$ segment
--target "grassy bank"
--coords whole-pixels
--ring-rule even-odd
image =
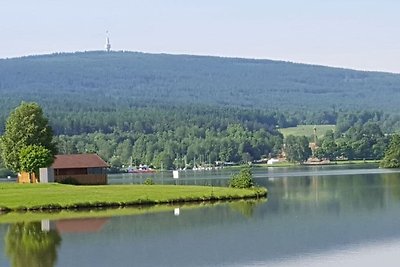
[[[179,208],[182,212],[206,207],[227,205],[233,208],[241,204],[250,202],[256,204],[264,203],[268,200],[264,199],[250,200],[234,200],[230,201],[204,202],[200,204],[196,203],[182,203],[170,205],[159,205],[115,208],[99,209],[100,208],[93,209],[73,210],[65,209],[46,211],[33,211],[11,212],[0,214],[0,224],[5,223],[30,222],[45,220],[62,220],[83,219],[106,218],[117,216],[129,216],[164,212],[168,212],[172,214],[175,208]]]
[[[0,184],[0,210],[6,211],[33,210],[70,209],[98,207],[115,207],[177,203],[222,200],[266,197],[266,189],[261,188],[253,189],[241,189],[218,187],[186,186],[162,185],[118,185],[96,186],[77,186],[57,184],[10,184]]]

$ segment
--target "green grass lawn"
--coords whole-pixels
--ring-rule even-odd
[[[300,136],[304,136],[309,137],[313,136],[314,132],[314,127],[316,127],[317,131],[317,136],[318,138],[322,138],[326,132],[326,131],[330,130],[334,130],[335,126],[336,125],[299,125],[296,127],[282,128],[278,130],[283,134],[285,138],[289,135]]]
[[[261,188],[253,189],[240,189],[221,187],[189,186],[161,185],[118,185],[96,186],[79,186],[56,184],[0,184],[0,207],[4,210],[30,210],[72,208],[106,207],[113,206],[125,206],[145,204],[158,204],[182,202],[188,202],[214,200],[254,198],[266,195],[266,189]]]

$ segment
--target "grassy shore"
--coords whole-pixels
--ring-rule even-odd
[[[57,184],[8,184],[0,184],[0,210],[5,211],[41,210],[64,209],[90,208],[95,207],[119,207],[141,205],[149,205],[192,202],[254,198],[265,197],[267,192],[265,188],[247,189],[240,189],[220,187],[185,186],[163,185],[118,185],[96,186],[77,186]]]
[[[172,214],[175,208],[179,208],[183,212],[201,208],[214,206],[227,205],[233,208],[244,203],[252,202],[254,205],[264,203],[268,200],[264,197],[263,199],[241,200],[235,200],[211,202],[193,203],[186,203],[170,204],[146,206],[124,207],[110,208],[102,209],[98,208],[92,209],[83,209],[75,210],[65,209],[41,211],[28,211],[0,213],[0,224],[5,223],[29,222],[45,220],[62,220],[83,219],[106,218],[117,216],[130,216],[154,213],[168,212]]]

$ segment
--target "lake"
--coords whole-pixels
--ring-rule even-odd
[[[253,172],[258,185],[268,186],[269,192],[268,199],[263,201],[244,201],[178,206],[163,206],[158,209],[142,210],[135,215],[94,218],[86,218],[52,221],[44,220],[27,223],[0,224],[0,266],[158,266],[333,266],[398,266],[400,259],[400,176],[400,170],[386,170],[362,166],[332,166],[258,169]],[[170,173],[152,175],[153,180],[167,184],[204,184],[216,186],[225,184],[233,171],[219,170],[212,172],[185,172],[176,182]],[[148,176],[116,175],[110,177],[110,183],[142,183]]]

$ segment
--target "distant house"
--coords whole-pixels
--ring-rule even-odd
[[[54,182],[62,182],[67,179],[71,179],[81,184],[90,185],[103,184],[107,184],[107,175],[106,170],[108,166],[106,162],[99,157],[98,155],[94,154],[73,154],[69,155],[56,155],[53,165],[51,167],[54,171]]]

